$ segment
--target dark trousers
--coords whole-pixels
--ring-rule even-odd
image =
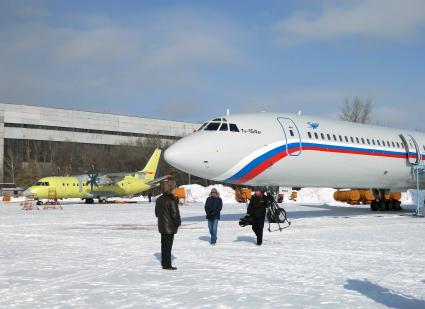
[[[163,267],[167,268],[172,266],[171,261],[171,252],[174,238],[174,234],[161,234],[161,261],[162,267]]]
[[[264,225],[265,217],[262,217],[258,218],[253,218],[253,222],[252,229],[256,235],[257,237],[257,244],[262,244],[263,235],[263,231]]]

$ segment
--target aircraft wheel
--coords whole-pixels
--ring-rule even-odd
[[[376,201],[371,201],[370,207],[372,211],[376,211],[378,210],[377,203]]]
[[[393,202],[389,200],[386,200],[385,203],[385,211],[389,211],[393,210]]]
[[[85,199],[85,203],[88,204],[94,204],[94,199],[90,198],[86,198],[88,199]]]
[[[386,210],[385,201],[379,201],[378,204],[378,210],[380,211],[384,211]]]
[[[43,202],[39,200],[38,200],[36,204],[39,205],[43,205]]]
[[[394,204],[394,210],[398,211],[402,210],[401,206],[401,202],[399,201],[395,201]]]

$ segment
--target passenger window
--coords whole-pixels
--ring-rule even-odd
[[[62,186],[65,186],[65,183],[62,183]]]
[[[399,142],[396,142],[398,148],[401,148]]]
[[[359,143],[360,143],[358,136],[357,138],[356,136],[356,142]]]
[[[394,142],[393,141],[391,142],[393,147],[394,149],[396,147]]]
[[[228,124],[227,123],[223,123],[220,128],[220,131],[228,131]]]
[[[387,140],[387,143],[388,147],[391,147],[389,140],[388,142]]]
[[[339,135],[339,139],[342,143],[343,141],[343,139],[341,135]]]
[[[331,138],[330,134],[327,134],[328,141],[329,140],[331,140]]]
[[[374,138],[373,140],[372,138],[372,144],[375,145],[376,145],[375,142]]]
[[[364,138],[361,138],[362,145],[363,144],[365,144],[365,142]]]
[[[312,136],[310,132],[307,132],[309,138],[310,138],[311,140]]]
[[[49,182],[46,182],[46,186],[49,186]]]
[[[236,125],[237,124],[230,124],[230,131],[235,132],[239,132],[239,130]]]
[[[377,140],[377,144],[380,146],[381,146],[380,142],[381,141]]]
[[[353,137],[350,137],[351,142],[354,143],[354,141]]]
[[[291,136],[292,136],[293,138],[294,134],[293,130],[289,130]]]
[[[337,141],[337,138],[335,134],[333,136],[334,141]]]
[[[367,137],[367,144],[371,145],[370,144],[370,141]]]
[[[325,138],[324,133],[321,133],[321,137],[324,141]]]
[[[347,135],[346,137],[345,135],[345,139],[348,144],[349,141]]]
[[[220,125],[221,124],[216,122],[212,122],[210,123],[206,126],[205,131],[217,131]]]
[[[315,131],[314,135],[317,140],[319,138],[317,133]]]

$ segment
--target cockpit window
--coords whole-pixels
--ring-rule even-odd
[[[217,131],[220,125],[220,123],[218,122],[212,122],[210,123],[205,127],[205,131]]]
[[[221,121],[221,118],[216,118],[211,121]]]
[[[202,124],[202,126],[197,130],[200,131],[208,124],[206,123]]]
[[[230,131],[235,132],[239,132],[239,130],[236,125],[237,124],[230,124]]]
[[[49,186],[49,182],[37,182],[36,181],[35,186]]]
[[[222,131],[228,131],[228,124],[226,123],[222,123],[222,124],[219,130]]]
[[[227,119],[226,118],[222,118],[223,123],[224,122],[227,122]]]

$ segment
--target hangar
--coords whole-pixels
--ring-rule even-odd
[[[0,103],[0,182],[5,182],[5,155],[8,145],[25,141],[44,141],[106,145],[120,145],[128,143],[133,143],[140,139],[159,138],[169,141],[173,141],[191,133],[198,128],[199,124],[121,115],[56,108],[4,103]]]

